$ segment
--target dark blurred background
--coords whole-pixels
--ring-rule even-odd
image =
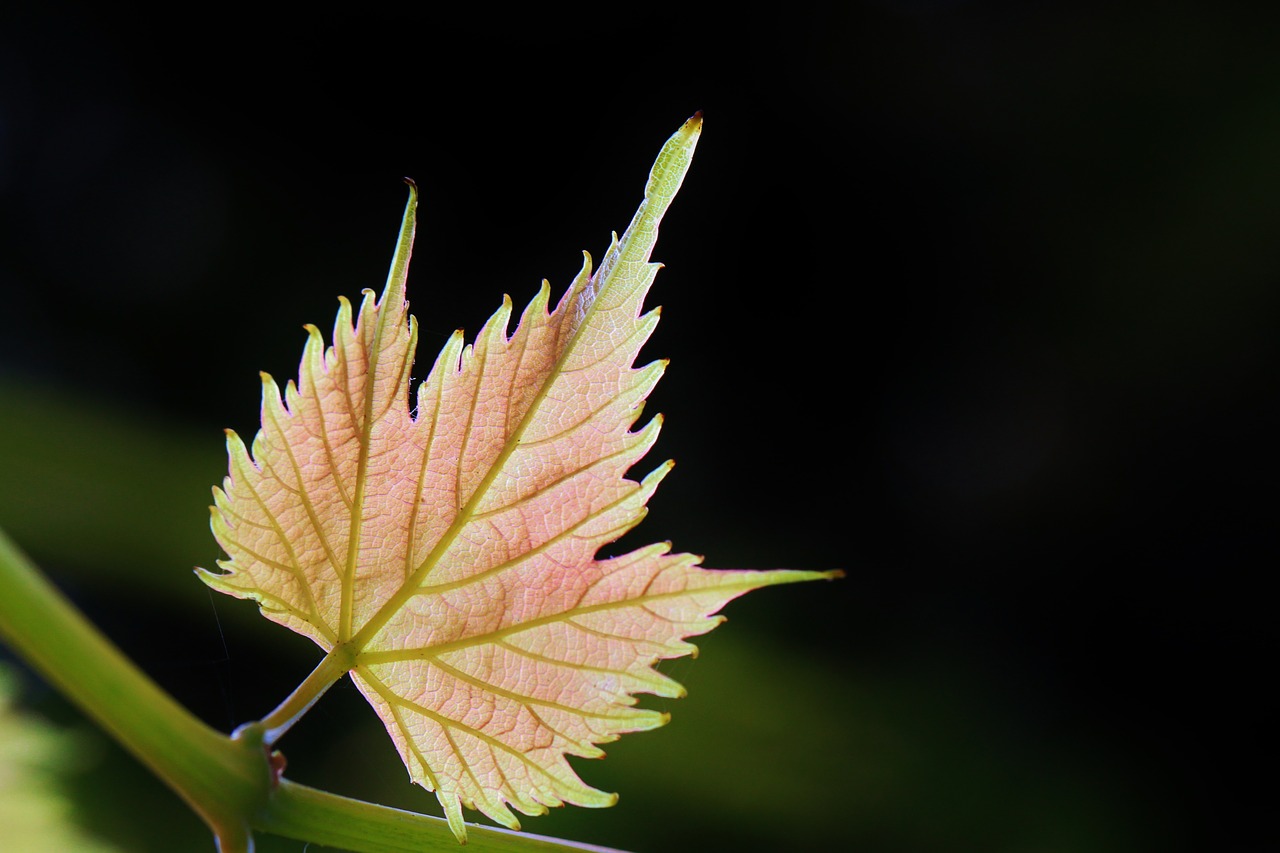
[[[256,431],[260,370],[295,375],[307,321],[329,331],[339,295],[382,286],[405,196],[401,176],[415,177],[424,196],[409,295],[421,328],[419,376],[455,326],[474,332],[507,292],[521,306],[546,276],[557,291],[628,222],[659,144],[696,108],[707,116],[695,163],[655,250],[663,323],[645,352],[672,362],[648,409],[668,417],[652,461],[679,460],[630,544],[667,538],[716,567],[846,569],[843,582],[761,591],[729,606],[730,624],[701,641],[702,657],[665,666],[690,689],[664,730],[624,737],[605,761],[576,763],[587,782],[622,794],[613,810],[566,809],[524,823],[530,831],[634,849],[854,849],[868,853],[1264,850],[1277,841],[1264,775],[1275,742],[1263,685],[1274,678],[1272,601],[1261,580],[1275,570],[1276,317],[1280,266],[1280,13],[1269,4],[1142,2],[1107,4],[868,0],[835,4],[786,3],[707,14],[675,6],[607,7],[574,17],[539,7],[401,11],[371,2],[349,16],[304,15],[276,23],[218,7],[150,11],[16,2],[0,13],[0,524],[158,683],[223,731],[270,710],[320,659],[316,647],[204,588],[189,571],[220,556],[206,525],[209,488],[226,473],[221,430]],[[88,755],[63,782],[86,829],[131,851],[212,850],[199,820],[28,672],[22,705],[80,733]],[[281,745],[299,782],[430,812],[435,797],[410,785],[378,721],[354,689],[335,689]],[[263,839],[262,850],[301,851],[301,842]]]

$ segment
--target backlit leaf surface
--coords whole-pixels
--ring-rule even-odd
[[[283,391],[265,374],[261,428],[250,451],[229,431],[230,474],[215,495],[212,530],[230,558],[219,563],[224,573],[199,572],[215,590],[257,601],[264,615],[312,639],[343,664],[385,723],[414,781],[435,791],[457,836],[465,837],[461,806],[473,807],[506,826],[519,826],[508,805],[530,815],[565,802],[586,806],[610,806],[617,798],[584,784],[564,757],[603,755],[596,745],[667,722],[665,714],[636,707],[635,693],[680,697],[684,690],[652,665],[695,650],[684,638],[708,632],[722,620],[714,615],[730,599],[761,586],[830,576],[807,571],[706,571],[695,557],[657,543],[620,556],[597,560],[596,552],[638,523],[669,462],[637,482],[625,476],[659,436],[659,417],[632,430],[666,363],[632,366],[659,317],[642,305],[659,265],[648,262],[660,220],[684,178],[702,123],[695,115],[663,147],[632,223],[593,274],[589,259],[553,310],[546,281],[511,331],[512,305],[508,298],[469,345],[455,332],[410,401],[410,374],[417,333],[405,299],[405,276],[413,232],[414,200],[410,201],[392,269],[381,299],[366,291],[358,312],[342,299],[330,349],[311,326],[298,378]]]

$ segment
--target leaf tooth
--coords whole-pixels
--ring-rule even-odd
[[[629,673],[630,677],[639,683],[644,685],[644,691],[664,698],[678,699],[687,696],[687,691],[684,686],[669,676],[651,667],[644,667],[643,676],[637,673]]]
[[[255,459],[257,459],[257,450],[258,438],[262,437],[265,430],[282,422],[290,416],[289,410],[285,407],[278,384],[270,374],[264,371],[260,375],[262,386],[262,420],[263,428],[255,439]]]
[[[521,825],[518,819],[507,806],[501,791],[494,791],[486,786],[482,786],[477,783],[477,787],[483,800],[480,810],[489,817],[499,823],[515,831],[520,831]],[[501,770],[495,755],[493,761],[501,774]],[[510,783],[504,781],[504,787],[510,787]]]
[[[503,768],[503,756],[491,744],[488,748],[488,754],[502,780],[500,784],[493,793],[498,802],[499,806],[505,809],[503,805],[504,800],[526,815],[542,815],[547,813],[547,807],[533,798],[523,794],[507,772]],[[519,821],[512,817],[516,824],[513,828],[519,830]]]
[[[322,334],[316,325],[307,322],[303,327],[307,334],[307,339],[304,344],[303,356],[301,362],[300,375],[305,376],[317,377],[324,372],[324,363],[325,345]]]
[[[225,511],[222,506],[216,504],[210,508],[210,528],[218,542],[222,542],[233,538],[233,531],[226,518]]]
[[[605,751],[596,746],[585,741],[581,741],[573,744],[565,751],[586,759],[597,759],[602,758],[606,755]]]
[[[228,592],[234,594],[235,587],[228,582],[235,572],[233,561],[225,561],[219,560],[216,564],[225,571],[221,573],[215,573],[201,567],[195,567],[194,572],[204,583],[212,588]]]
[[[295,415],[299,410],[301,403],[301,397],[294,380],[292,378],[286,381],[283,397],[285,407],[288,412]]]
[[[581,292],[574,304],[575,313],[573,327],[575,332],[592,308],[597,297],[601,286],[605,283],[606,277],[617,254],[619,243],[619,237],[616,231],[612,231],[610,244],[605,254],[600,268],[593,273],[582,285]]]
[[[435,396],[443,393],[447,384],[446,379],[451,376],[456,376],[460,371],[461,352],[465,341],[464,329],[456,329],[451,333],[435,360],[426,378],[420,382],[415,400],[419,413],[441,408],[433,405]]]
[[[527,330],[536,324],[544,323],[549,315],[547,310],[550,298],[550,284],[547,279],[543,279],[536,293],[524,308],[518,321],[517,328]]]
[[[467,839],[466,825],[462,815],[460,798],[455,793],[436,790],[437,798],[445,813],[449,827],[460,844],[465,844]]]
[[[503,294],[501,305],[488,319],[476,336],[476,344],[486,356],[492,349],[500,346],[507,338],[506,334],[513,309],[513,304],[511,298],[508,294]]]
[[[370,288],[362,288],[361,293],[361,302],[357,317],[357,328],[365,335],[370,335],[378,314],[378,295]]]
[[[641,488],[636,497],[643,496],[642,500],[646,503],[656,490],[658,486],[676,465],[675,460],[669,459],[662,463],[643,478],[640,484]],[[661,415],[657,415],[651,423],[656,422],[655,433],[662,423]]]
[[[243,475],[255,467],[251,459],[248,449],[239,435],[232,429],[225,430],[227,450],[230,464],[228,477],[226,481],[229,488],[233,482],[236,475]]]
[[[588,296],[587,289],[592,283],[592,258],[588,252],[582,251],[583,263],[579,272],[572,281],[554,310],[554,314],[560,315],[570,319],[570,330],[576,328],[585,316],[588,306],[587,302]]]
[[[335,318],[332,337],[334,346],[326,352],[326,357],[332,356],[334,360],[341,360],[352,345],[353,333],[353,311],[352,304],[346,296],[340,294],[338,298],[339,308]]]

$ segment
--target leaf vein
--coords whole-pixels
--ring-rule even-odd
[[[576,663],[535,653],[502,639],[493,642],[499,646],[530,660],[554,666],[559,666],[578,671],[615,675],[625,677],[631,677],[629,671]]]
[[[587,718],[613,720],[621,720],[627,717],[600,712],[594,712],[545,699],[541,699],[506,689],[456,668],[444,662],[436,655],[424,660],[461,681],[507,699],[514,701],[526,707],[539,706],[561,711]]]
[[[339,467],[337,459],[329,439],[329,431],[325,416],[325,407],[321,404],[322,399],[318,385],[314,364],[308,364],[305,371],[310,389],[319,426],[319,437],[322,443],[329,468],[333,473],[332,479],[338,491],[340,498],[349,512],[352,508],[352,500],[342,480],[337,474]],[[321,369],[324,369],[325,360],[323,344],[320,340],[318,347],[320,351],[319,362]],[[317,329],[314,334],[318,337],[319,333]]]
[[[330,565],[337,576],[341,578],[338,561],[315,510],[314,506],[303,482],[303,475],[289,442],[284,441],[282,450],[295,476],[298,490],[296,494],[313,529]],[[287,434],[272,412],[269,417],[276,432],[281,435]],[[276,481],[288,489],[287,481],[276,474]],[[301,565],[290,547],[290,556]],[[285,538],[281,529],[281,538]]]
[[[568,538],[573,538],[578,530],[590,522],[608,514],[632,497],[638,488],[636,483],[626,494],[597,511],[581,519],[571,526],[549,538],[539,545],[526,548],[519,556],[455,581],[419,588],[413,592],[413,596],[443,593],[458,588],[480,582],[521,564],[534,557],[541,555],[552,547]],[[599,537],[591,536],[593,540]]]
[[[434,721],[444,729],[452,728],[470,735],[480,741],[490,744],[515,757],[532,769],[549,779],[558,786],[562,782],[547,769],[531,759],[524,752],[486,733],[437,712],[428,707],[404,698],[393,692],[378,679],[371,679],[370,683],[374,686],[376,691],[388,702],[394,702],[402,707]],[[451,737],[450,742],[463,766],[469,769],[469,763],[457,751]]]
[[[541,496],[577,476],[588,472],[595,468],[625,456],[634,451],[634,447],[630,443],[616,451],[591,461],[589,464],[566,472],[555,480],[541,484],[535,491],[519,496],[513,501],[498,507],[470,515],[470,521],[481,521],[491,517],[517,508],[523,504],[534,502]],[[639,435],[637,433],[629,433],[628,437]]]
[[[239,484],[251,495],[253,499],[261,508],[277,538],[288,555],[293,565],[283,564],[286,568],[298,581],[305,596],[308,608],[314,614],[315,624],[321,624],[318,606],[313,596],[309,585],[302,576],[300,567],[301,563],[290,540],[286,535],[280,522],[268,504],[246,478]]]
[[[405,585],[411,576],[419,513],[423,502],[429,464],[439,424],[439,417],[443,395],[443,381],[435,382],[435,404],[432,409],[430,428],[422,454],[412,502],[406,539],[404,574]],[[415,427],[420,423],[416,418],[412,422]]]

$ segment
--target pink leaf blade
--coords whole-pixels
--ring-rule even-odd
[[[329,349],[315,326],[308,326],[298,380],[281,389],[263,376],[262,426],[250,449],[228,432],[229,476],[215,493],[211,529],[228,556],[220,574],[199,570],[202,580],[222,592],[256,601],[265,616],[311,638],[346,670],[383,720],[414,782],[435,791],[458,838],[464,839],[463,805],[512,828],[519,825],[511,809],[534,815],[565,802],[599,808],[617,799],[582,782],[565,756],[600,757],[599,744],[665,723],[668,715],[636,706],[636,693],[683,696],[683,687],[653,667],[658,661],[697,651],[688,641],[724,621],[717,613],[730,600],[760,586],[830,577],[831,573],[716,571],[698,567],[700,559],[659,544],[601,560],[598,551],[639,523],[670,462],[636,482],[627,475],[658,440],[660,416],[635,427],[666,363],[634,364],[660,317],[643,303],[660,265],[649,262],[659,224],[688,167],[702,122],[695,116],[663,146],[636,216],[593,274],[590,257],[553,309],[546,281],[515,321],[508,297],[468,345],[461,331],[451,335],[409,404],[409,373],[418,333],[404,297],[414,227],[416,192],[412,190],[386,288],[378,300],[367,290],[357,310],[342,298]]]

